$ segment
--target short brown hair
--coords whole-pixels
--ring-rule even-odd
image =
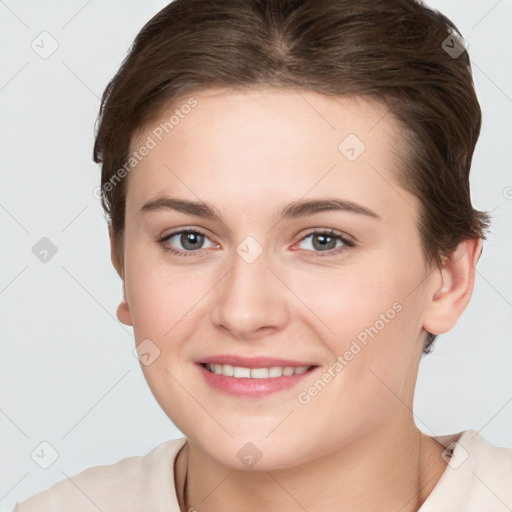
[[[404,188],[418,197],[421,205],[419,225],[426,262],[440,265],[442,256],[449,256],[462,240],[484,238],[489,222],[488,214],[472,208],[469,185],[469,174],[473,153],[481,129],[481,112],[474,88],[469,57],[462,44],[462,38],[456,26],[442,14],[414,0],[238,0],[175,0],[154,16],[138,33],[127,56],[103,93],[94,148],[94,161],[102,164],[101,203],[112,224],[117,252],[122,263],[125,214],[126,180],[109,187],[115,174],[126,165],[131,139],[135,132],[164,108],[195,91],[218,87],[240,90],[267,85],[285,88],[309,90],[333,96],[364,96],[384,103],[402,127],[402,146],[397,179]],[[427,352],[435,337],[428,334],[423,352]]]

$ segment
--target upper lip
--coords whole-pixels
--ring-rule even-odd
[[[200,364],[218,364],[222,365],[226,364],[239,367],[252,368],[284,367],[304,367],[317,366],[309,362],[300,362],[302,361],[284,359],[261,356],[253,357],[243,357],[235,355],[215,355],[217,356],[206,357],[197,362]]]

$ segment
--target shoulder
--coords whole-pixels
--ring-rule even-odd
[[[173,467],[175,457],[186,441],[186,437],[162,442],[144,456],[134,456],[125,458],[113,464],[96,466],[87,469],[76,475],[67,478],[57,483],[47,490],[39,493],[25,501],[17,504],[13,512],[61,512],[72,510],[78,512],[96,512],[100,509],[104,512],[113,512],[131,510],[157,510],[178,511],[174,483]]]
[[[503,512],[512,510],[512,449],[491,444],[475,430],[468,430],[452,436],[441,436],[434,438],[446,447],[443,457],[448,464],[439,482],[421,508],[421,512],[447,511],[488,512]]]

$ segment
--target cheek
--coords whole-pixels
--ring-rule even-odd
[[[360,268],[323,269],[319,271],[306,273],[299,270],[289,277],[296,295],[303,300],[311,316],[315,316],[324,327],[329,338],[336,339],[354,338],[361,332],[377,322],[379,331],[383,330],[381,315],[387,315],[384,320],[394,319],[396,310],[400,308],[393,305],[397,302],[402,303],[405,287],[391,274],[384,276],[382,270],[362,267]]]
[[[304,418],[314,418],[319,424],[332,425],[332,429],[326,429],[324,435],[335,440],[357,438],[361,433],[374,427],[385,417],[401,408],[408,400],[408,384],[412,365],[418,353],[418,299],[410,292],[415,281],[413,273],[406,275],[368,268],[363,271],[318,274],[295,281],[300,284],[297,294],[307,298],[307,304],[313,313],[307,313],[310,324],[313,318],[322,342],[330,350],[332,359],[318,378],[327,384],[312,380],[305,384],[300,399],[303,409]]]
[[[197,306],[206,295],[211,286],[204,272],[192,270],[184,265],[183,270],[176,266],[171,273],[165,264],[152,263],[142,258],[138,262],[134,258],[134,264],[127,275],[127,292],[136,340],[147,337],[152,337],[164,341],[173,336],[174,332],[186,325],[194,325],[194,318],[199,310]]]
[[[200,411],[190,406],[192,388],[189,381],[190,366],[184,362],[189,340],[197,336],[196,330],[205,311],[201,311],[202,300],[213,284],[205,280],[205,276],[199,272],[191,272],[189,268],[185,271],[175,268],[170,272],[167,266],[157,263],[153,263],[141,254],[139,259],[133,257],[131,266],[127,268],[127,295],[133,322],[133,327],[136,343],[146,343],[152,358],[146,365],[141,358],[141,367],[146,381],[156,400],[174,424],[180,429],[187,432],[193,429],[194,422],[204,421]]]
[[[303,315],[317,326],[317,332],[332,355],[333,361],[341,355],[346,378],[367,378],[369,367],[392,387],[399,387],[408,369],[412,355],[417,352],[417,339],[421,326],[421,311],[417,293],[411,293],[421,280],[419,271],[397,271],[395,267],[385,271],[381,268],[368,266],[359,268],[338,270],[325,269],[321,272],[303,273],[292,278],[293,288],[298,297],[303,297],[308,307]],[[370,376],[370,381],[376,381]]]

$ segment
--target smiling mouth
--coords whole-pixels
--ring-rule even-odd
[[[213,364],[203,363],[202,366],[211,373],[228,377],[232,377],[242,379],[263,379],[285,377],[302,374],[316,367],[317,366],[285,367],[279,366],[256,368],[250,368],[230,365],[228,364]]]

